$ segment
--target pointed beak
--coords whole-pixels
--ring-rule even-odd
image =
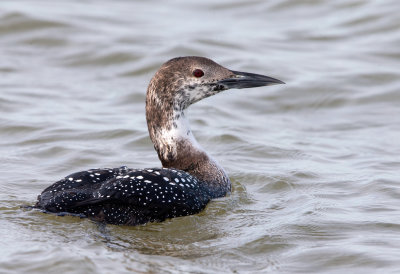
[[[237,88],[237,89],[257,87],[272,85],[277,84],[285,84],[284,82],[277,79],[271,77],[258,74],[248,73],[247,72],[231,71],[234,75],[233,77],[222,80],[217,83],[226,87],[226,89]]]

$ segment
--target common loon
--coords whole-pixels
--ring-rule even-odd
[[[192,134],[185,111],[190,105],[200,100],[231,88],[250,88],[284,83],[280,80],[262,75],[230,70],[204,57],[189,56],[171,59],[162,65],[151,80],[147,90],[146,103],[146,116],[149,134],[163,167],[159,168],[133,169],[125,167],[94,169],[74,173],[46,188],[39,196],[35,207],[52,213],[77,215],[105,223],[123,225],[135,225],[164,220],[170,218],[194,214],[202,211],[211,199],[224,196],[231,191],[231,183],[223,168],[204,151]]]

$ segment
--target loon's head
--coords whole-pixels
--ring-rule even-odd
[[[233,88],[248,88],[264,86],[276,84],[284,84],[284,82],[274,78],[262,75],[244,72],[230,70],[222,66],[207,58],[192,56],[187,57],[180,57],[172,59],[163,64],[152,79],[148,89],[147,100],[160,107],[172,104],[175,110],[183,110],[192,104],[200,100],[216,94],[222,91]]]

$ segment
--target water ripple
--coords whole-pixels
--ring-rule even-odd
[[[210,1],[194,2],[170,1],[167,5],[160,1],[116,1],[112,4],[76,1],[60,2],[20,0],[3,2],[0,18],[0,162],[0,272],[48,272],[89,273],[134,272],[201,273],[330,272],[370,272],[397,273],[399,268],[399,199],[400,135],[399,94],[400,80],[399,61],[400,22],[397,1],[323,0],[292,1],[284,0],[269,2],[258,0]],[[225,168],[233,183],[231,196],[215,200],[200,214],[137,227],[101,226],[84,219],[56,216],[18,207],[23,204],[33,204],[42,188],[72,172],[96,167],[128,165],[134,167],[161,166],[148,136],[144,112],[145,90],[154,72],[166,59],[185,55],[205,55],[234,70],[262,73],[284,80],[286,85],[244,90],[233,90],[205,100],[190,109],[192,128],[198,140]]]

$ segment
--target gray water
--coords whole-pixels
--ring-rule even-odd
[[[1,0],[0,5],[0,273],[179,273],[183,272],[202,273],[400,273],[400,6],[398,1],[327,0],[231,1],[63,1]],[[148,136],[144,113],[145,90],[150,79],[159,66],[170,58],[187,55],[206,56],[231,69],[265,74],[286,81],[285,85],[228,91],[193,105],[188,111],[193,131],[199,142],[227,171],[233,183],[231,196],[213,201],[201,214],[135,227],[107,225],[103,227],[89,220],[76,217],[60,217],[20,208],[21,204],[34,204],[37,196],[45,187],[71,173],[85,169],[110,166],[156,167],[160,164]]]

